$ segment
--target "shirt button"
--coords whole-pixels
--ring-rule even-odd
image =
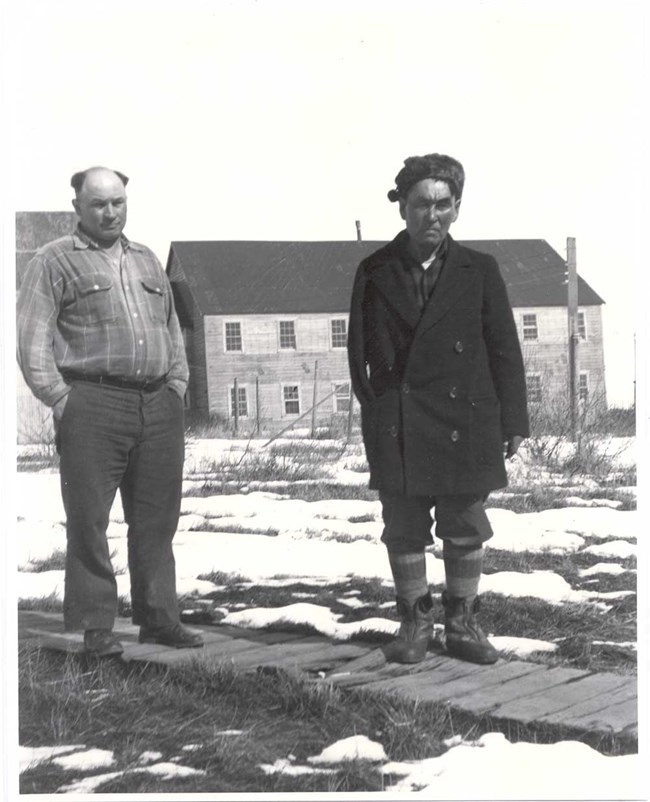
[[[397,427],[393,425],[389,429],[389,433],[391,436],[392,437],[397,437],[398,433]]]
[[[459,354],[463,352],[464,348],[463,342],[459,340],[455,343],[454,348],[455,352]]]
[[[410,388],[409,384],[405,382],[402,386],[402,390],[404,394],[408,394],[410,392]]]
[[[450,389],[448,394],[450,398],[455,399],[457,398],[457,389],[454,385]]]
[[[136,374],[140,375],[139,374],[142,372],[140,371],[142,370],[138,369],[136,370]]]
[[[450,435],[450,438],[452,442],[458,442],[460,438],[460,434],[458,430],[453,430]]]
[[[139,341],[138,339],[138,344],[141,345],[143,345],[143,341],[144,342],[141,338]]]
[[[133,312],[133,317],[136,318],[138,317],[138,313],[136,311],[134,314]]]

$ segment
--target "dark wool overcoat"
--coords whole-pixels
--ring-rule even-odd
[[[404,230],[391,242],[365,259],[357,270],[351,302],[348,348],[352,385],[361,407],[363,437],[370,469],[370,487],[396,495],[483,494],[507,484],[502,443],[510,435],[528,436],[525,373],[515,321],[498,265],[494,257],[463,247],[448,236],[446,262],[430,299],[421,313],[408,267],[408,233]]]

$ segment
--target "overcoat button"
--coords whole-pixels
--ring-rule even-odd
[[[460,434],[458,430],[453,430],[450,435],[450,440],[451,438],[452,442],[457,442],[460,438]]]
[[[459,340],[455,343],[454,348],[455,352],[459,354],[463,352],[464,348],[463,342]]]
[[[389,429],[389,434],[393,437],[397,437],[398,434],[397,427],[393,425]]]
[[[454,386],[452,386],[449,391],[449,397],[453,399],[457,399],[457,388]]]
[[[410,392],[410,388],[407,382],[403,383],[402,388],[404,394],[408,394]]]

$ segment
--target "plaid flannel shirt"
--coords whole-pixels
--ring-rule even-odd
[[[108,376],[134,380],[154,380],[165,376],[168,383],[182,398],[187,387],[188,369],[181,330],[175,310],[170,283],[159,261],[149,248],[122,237],[123,254],[119,268],[112,265],[107,255],[78,228],[75,233],[51,242],[39,251],[28,265],[19,290],[17,312],[17,340],[18,360],[26,382],[36,397],[51,407],[71,390],[61,374],[67,372],[92,376]]]

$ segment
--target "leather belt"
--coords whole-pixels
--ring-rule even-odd
[[[134,380],[121,377],[98,375],[89,375],[65,372],[63,376],[67,382],[78,381],[88,382],[126,389],[148,392],[154,392],[158,390],[166,383],[166,376],[157,379],[141,380]]]

